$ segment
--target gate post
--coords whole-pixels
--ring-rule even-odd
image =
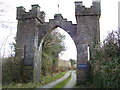
[[[32,9],[27,12],[26,13],[25,8],[21,6],[22,7],[17,7],[17,18],[16,18],[18,21],[17,29],[16,42],[16,47],[15,58],[21,62],[22,62],[21,72],[22,78],[23,80],[21,81],[27,82],[32,81],[30,80],[38,82],[40,79],[41,67],[40,63],[41,65],[41,58],[39,58],[38,51],[39,51],[38,48],[38,26],[42,25],[44,22],[43,14],[45,13],[41,12],[40,11],[40,6],[38,5],[32,5]]]
[[[100,40],[100,35],[99,20],[101,12],[100,7],[100,2],[96,1],[93,1],[93,6],[89,7],[91,8],[86,8],[85,5],[84,7],[81,1],[77,2],[75,2],[75,13],[77,24],[77,84],[81,84],[79,83],[89,80],[90,64],[89,66],[88,55],[87,48],[89,44],[90,48],[90,49],[95,48],[93,47],[97,44],[99,44]]]

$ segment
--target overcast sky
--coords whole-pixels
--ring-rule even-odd
[[[1,52],[0,56],[4,54],[3,53],[1,50],[1,47],[6,50],[5,53],[11,53],[10,49],[8,49],[9,47],[8,43],[14,42],[13,41],[13,37],[15,37],[16,33],[17,22],[16,17],[16,7],[20,6],[24,6],[26,8],[26,12],[27,11],[32,8],[31,7],[32,4],[39,4],[41,8],[41,11],[44,11],[46,14],[46,21],[49,21],[47,20],[52,19],[55,13],[58,13],[58,9],[57,5],[59,4],[60,7],[59,12],[64,16],[62,17],[67,18],[68,21],[73,21],[71,22],[76,23],[75,14],[75,7],[74,2],[80,0],[0,0],[4,4],[0,5],[0,8],[2,8],[6,10],[2,13],[1,14],[3,15],[0,15],[0,21],[6,21],[10,23],[3,23],[9,27],[2,25],[3,27],[0,27],[0,54]],[[120,0],[101,0],[101,12],[100,25],[101,41],[107,36],[107,33],[113,30],[117,30],[118,28],[118,1]],[[82,0],[84,4],[88,7],[91,6],[92,2],[92,0]],[[70,54],[71,55],[66,54],[65,56],[66,57],[62,56],[63,57],[66,59],[73,58],[68,56],[72,55]],[[76,53],[76,50],[70,49],[75,53]],[[4,44],[5,44],[7,43],[7,45],[3,48]],[[75,55],[72,57],[75,58],[77,56]],[[72,43],[71,46],[72,48]],[[1,26],[1,23],[0,25]],[[7,39],[7,42],[6,41]]]

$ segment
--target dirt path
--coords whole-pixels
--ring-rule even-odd
[[[51,88],[60,82],[64,80],[70,75],[71,71],[68,71],[63,77],[50,83],[42,86],[39,88]],[[36,88],[36,90],[37,90],[37,89]]]
[[[72,76],[68,83],[66,84],[64,88],[73,88],[75,86],[76,82],[76,70],[72,71]]]

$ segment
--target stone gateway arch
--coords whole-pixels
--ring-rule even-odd
[[[65,30],[71,37],[74,41],[76,45],[77,49],[77,83],[78,85],[81,81],[85,81],[89,79],[89,67],[88,63],[89,63],[88,59],[88,55],[87,48],[89,44],[90,49],[94,48],[95,45],[99,44],[100,40],[100,34],[99,19],[101,14],[100,3],[101,2],[93,1],[93,5],[89,8],[87,8],[84,6],[83,6],[81,1],[77,1],[79,2],[75,2],[75,11],[76,23],[78,24],[72,24],[72,22],[71,21],[67,21],[67,19],[63,18],[61,14],[56,14],[54,15],[54,19],[50,19],[49,22],[45,22],[45,13],[42,11],[40,11],[40,6],[36,4],[37,5],[32,5],[32,9],[27,12],[26,12],[24,7],[17,7],[17,17],[18,23],[17,27],[16,46],[16,50],[15,57],[16,59],[21,61],[23,65],[22,71],[24,74],[25,72],[24,77],[34,81],[37,82],[39,82],[41,77],[41,64],[42,56],[41,58],[42,50],[42,45],[41,43],[44,37],[56,28],[59,27]]]

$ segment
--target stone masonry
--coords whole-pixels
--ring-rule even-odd
[[[87,81],[85,80],[89,79],[89,63],[87,59],[88,55],[87,57],[88,54],[87,49],[88,44],[90,46],[90,50],[91,49],[95,47],[95,45],[99,44],[100,40],[100,35],[99,20],[101,11],[100,10],[100,2],[93,2],[93,6],[90,7],[92,8],[87,8],[84,6],[83,6],[82,2],[75,2],[75,13],[77,24],[77,65],[82,64],[86,64],[87,66],[85,70],[83,69],[77,69],[77,84],[78,84],[82,81]]]
[[[32,5],[32,9],[27,12],[26,12],[24,7],[17,7],[17,17],[18,23],[17,27],[16,46],[16,53],[15,55],[16,59],[22,62],[24,67],[23,66],[22,72],[25,73],[25,78],[27,78],[36,82],[38,82],[40,81],[41,71],[41,64],[42,56],[41,58],[42,50],[42,42],[43,42],[45,37],[56,28],[59,27],[65,30],[71,37],[74,41],[77,47],[77,65],[82,64],[88,64],[88,63],[87,58],[87,48],[88,44],[92,49],[95,45],[99,44],[100,39],[99,20],[101,12],[100,9],[100,2],[95,2],[94,0],[93,5],[91,8],[87,8],[81,4],[83,3],[81,2],[75,2],[75,13],[77,24],[72,24],[72,22],[67,20],[66,18],[63,18],[61,14],[56,14],[54,15],[54,19],[50,19],[49,22],[45,22],[45,13],[42,11],[40,11],[40,6],[36,4],[37,5]],[[89,69],[88,65],[86,69],[77,68],[77,83],[88,80],[89,73]]]

